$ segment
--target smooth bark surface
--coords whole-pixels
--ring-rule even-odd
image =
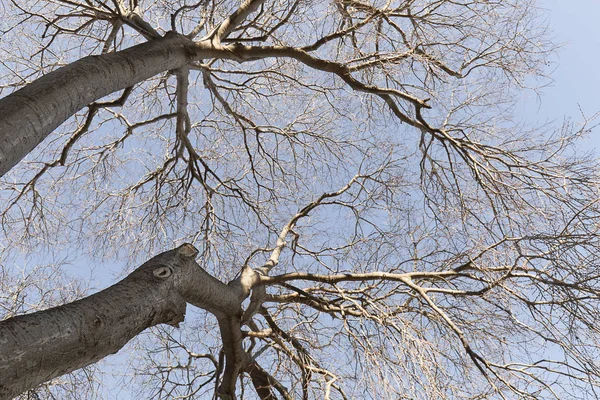
[[[134,85],[159,73],[180,67],[188,62],[193,53],[187,46],[190,42],[178,34],[168,34],[161,38],[138,45],[119,52],[85,57],[48,74],[0,100],[0,176],[2,176],[40,143],[55,129],[75,113],[90,103],[114,92]]]
[[[10,318],[0,323],[0,399],[8,399],[53,378],[94,363],[108,355],[115,353],[134,337],[145,329],[161,323],[176,325],[185,318],[186,300],[217,315],[224,315],[228,313],[240,314],[239,309],[242,299],[236,289],[228,286],[207,274],[194,260],[197,251],[192,245],[184,244],[178,248],[158,255],[144,264],[120,282],[98,293],[66,305],[26,315]]]

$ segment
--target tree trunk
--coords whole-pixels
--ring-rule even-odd
[[[87,105],[111,93],[132,86],[161,72],[178,68],[189,62],[195,55],[194,44],[183,36],[172,33],[160,39],[150,41],[118,52],[85,57],[44,76],[0,100],[0,176],[2,176],[40,143],[55,129],[75,113]]]
[[[220,317],[229,313],[241,315],[240,305],[244,297],[238,290],[219,281],[203,270],[194,260],[197,250],[188,243],[176,249],[161,254],[148,261],[120,282],[100,292],[69,304],[43,311],[11,318],[0,322],[0,399],[8,399],[53,378],[91,364],[119,350],[131,339],[146,328],[162,323],[176,325],[184,319],[187,301]]]

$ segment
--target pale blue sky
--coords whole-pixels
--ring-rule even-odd
[[[600,102],[598,92],[600,88],[600,0],[541,0],[540,5],[548,10],[548,21],[556,42],[563,44],[557,55],[555,69],[552,74],[554,81],[551,85],[543,89],[541,101],[533,110],[538,111],[537,115],[523,115],[522,117],[532,122],[536,121],[543,121],[547,119],[561,121],[565,116],[579,122],[582,118],[579,106],[588,118],[600,111]],[[600,129],[596,129],[585,144],[600,149]],[[528,95],[527,100],[536,103],[539,101]]]

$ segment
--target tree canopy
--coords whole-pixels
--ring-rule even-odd
[[[578,150],[576,141],[590,129],[572,125],[533,127],[514,118],[518,94],[547,82],[549,56],[555,51],[535,0],[400,0],[396,1],[226,0],[0,0],[4,16],[0,22],[0,162],[7,172],[0,184],[3,255],[1,283],[9,294],[0,298],[5,318],[28,310],[23,298],[35,287],[37,300],[58,292],[57,304],[82,293],[58,288],[53,279],[64,282],[59,269],[39,269],[23,280],[8,266],[17,251],[87,252],[92,259],[142,261],[161,251],[189,241],[199,250],[197,264],[223,282],[237,282],[249,270],[256,277],[235,334],[253,367],[238,374],[237,394],[267,398],[379,398],[434,399],[518,398],[540,399],[595,398],[600,385],[598,310],[600,305],[598,160]],[[159,326],[144,334],[129,349],[127,385],[147,398],[195,398],[212,395],[229,373],[223,369],[228,339],[212,313],[194,310],[179,328]],[[56,380],[37,390],[38,395],[92,391],[94,378],[76,373],[67,386]],[[248,372],[260,370],[262,380]]]

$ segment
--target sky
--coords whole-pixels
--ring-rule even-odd
[[[581,110],[587,118],[600,111],[600,98],[598,94],[600,86],[600,54],[600,0],[541,0],[540,5],[548,11],[547,17],[550,28],[556,43],[562,44],[555,59],[554,70],[551,75],[554,82],[542,90],[542,98],[538,99],[530,95],[524,95],[527,104],[526,111],[522,117],[530,122],[552,120],[560,122],[565,118],[570,118],[575,122],[583,120]],[[600,155],[600,128],[596,128],[582,145],[588,148],[594,147]]]

